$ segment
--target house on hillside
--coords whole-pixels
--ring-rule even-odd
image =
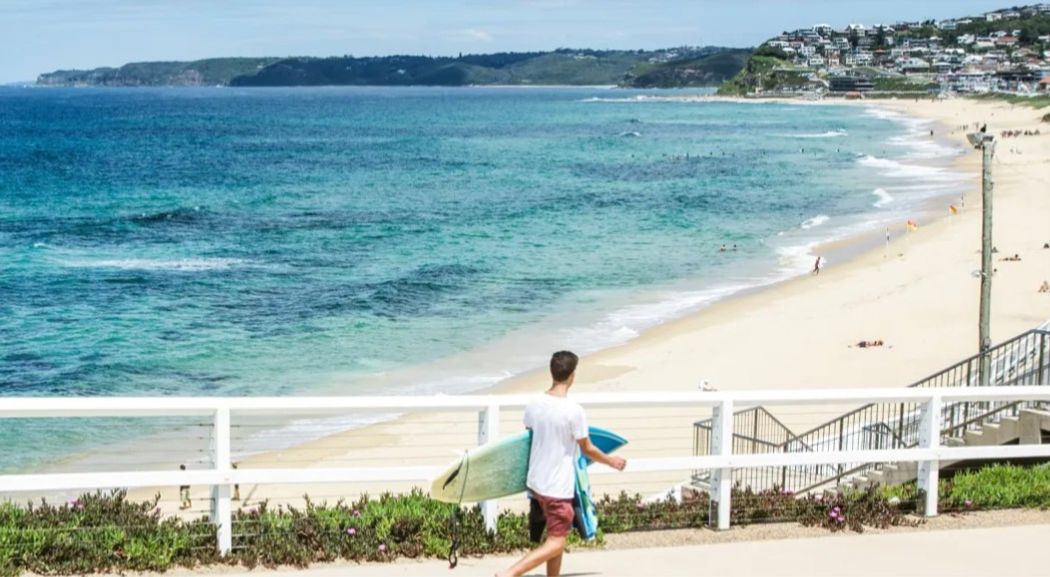
[[[1039,92],[1046,94],[1050,94],[1050,77],[1044,77],[1039,81],[1038,88]]]
[[[984,15],[987,22],[994,22],[1000,20],[1003,16],[999,13],[995,12],[991,12]]]
[[[931,68],[931,63],[928,61],[921,58],[912,57],[899,61],[896,63],[898,70],[905,73],[912,72],[929,72]]]

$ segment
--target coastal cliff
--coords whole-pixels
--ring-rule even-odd
[[[228,85],[233,78],[255,73],[280,59],[272,58],[217,58],[186,62],[145,62],[129,63],[117,68],[107,67],[85,70],[60,70],[39,75],[36,82],[37,86],[94,86],[117,87],[160,86],[203,86]]]

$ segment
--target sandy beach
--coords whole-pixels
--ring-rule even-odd
[[[947,199],[929,215],[916,215],[918,230],[906,232],[902,222],[886,249],[880,230],[868,234],[866,246],[878,246],[841,263],[834,261],[817,275],[807,275],[725,300],[689,316],[657,327],[626,344],[584,357],[579,370],[575,392],[695,391],[702,381],[720,390],[855,387],[904,387],[976,352],[979,281],[971,274],[980,268],[980,153],[972,150],[957,160],[957,168],[973,177],[957,214],[950,215]],[[1050,126],[1038,122],[1042,113],[1030,107],[954,98],[946,101],[877,101],[854,105],[883,107],[912,116],[937,121],[930,128],[965,144],[964,126],[985,121],[999,143],[995,159],[994,242],[997,248],[992,307],[992,341],[1000,342],[1050,319],[1050,295],[1037,292],[1041,283],[1050,278],[1050,214]],[[295,466],[392,466],[448,463],[456,452],[477,442],[474,415],[412,415],[242,460],[239,468]],[[692,422],[705,416],[687,407],[648,412],[591,411],[590,422],[617,430],[632,440],[624,456],[689,455],[692,447]],[[306,493],[319,499],[408,488],[410,484],[375,487],[241,487],[245,505],[265,498],[292,500]],[[656,492],[682,481],[682,475],[637,477],[629,473],[596,477],[597,490]],[[538,370],[500,384],[492,393],[540,392],[549,384],[546,372]],[[794,428],[811,426],[836,413],[828,407],[818,410],[777,415]],[[519,430],[520,415],[509,412],[501,416],[504,434]],[[1038,128],[1043,135],[1001,139],[1000,131]],[[885,346],[864,349],[849,345],[881,339]],[[178,495],[166,492],[164,501],[175,506]],[[1017,253],[1021,262],[999,260]]]

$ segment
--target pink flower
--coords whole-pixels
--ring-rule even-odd
[[[964,504],[967,508],[971,507],[973,506],[973,502],[970,500],[966,500]]]
[[[354,511],[353,509],[352,515],[355,517],[360,517],[361,515],[360,511],[355,509]]]
[[[387,546],[384,544],[380,544],[378,548],[379,552],[384,553],[387,551]]]
[[[346,531],[347,535],[351,536],[355,536],[356,534],[356,529],[352,527],[346,529]]]

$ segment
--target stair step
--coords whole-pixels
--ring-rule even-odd
[[[944,440],[944,445],[948,447],[956,447],[965,446],[966,444],[965,440],[961,438],[957,437],[950,437]]]

